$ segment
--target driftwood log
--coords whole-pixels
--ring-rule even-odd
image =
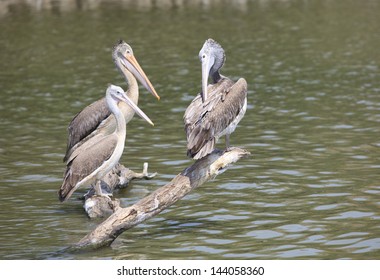
[[[148,163],[144,163],[142,173],[138,173],[133,171],[118,163],[103,179],[100,184],[101,184],[102,192],[107,193],[112,195],[115,190],[127,187],[130,182],[135,179],[146,179],[148,180],[153,178],[158,174],[156,173],[148,174]],[[119,206],[119,200],[115,199],[115,200],[108,199],[103,196],[96,196],[94,188],[91,188],[89,192],[83,197],[84,201],[84,208],[87,214],[91,219],[96,218],[102,218],[110,216]]]
[[[185,169],[170,182],[139,201],[130,207],[122,208],[118,205],[114,206],[114,213],[78,242],[70,247],[69,250],[82,250],[95,249],[106,246],[110,246],[115,239],[123,232],[156,215],[182,198],[190,192],[216,176],[226,170],[229,165],[250,154],[248,151],[235,147],[225,151],[216,150],[211,154],[197,161],[189,167]]]

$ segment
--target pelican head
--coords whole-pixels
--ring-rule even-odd
[[[152,125],[154,125],[153,123],[147,115],[129,98],[121,87],[112,84],[108,86],[106,93],[106,99],[107,103],[110,108],[114,108],[112,103],[117,104],[121,101],[126,103],[142,118]]]
[[[153,86],[134,56],[131,46],[122,40],[121,40],[115,45],[112,56],[115,63],[125,76],[128,77],[125,71],[129,71],[149,92],[159,100],[160,98],[156,92]]]
[[[225,60],[225,53],[223,49],[219,43],[212,39],[207,39],[199,53],[199,58],[202,64],[202,89],[201,96],[204,103],[207,98],[207,91],[208,77],[211,76],[215,84],[220,78],[219,70],[221,69],[224,64]]]

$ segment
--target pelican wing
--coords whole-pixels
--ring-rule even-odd
[[[73,118],[68,127],[68,140],[66,152],[64,159],[65,163],[67,161],[70,155],[72,147],[76,145],[80,141],[87,136],[97,128],[102,121],[108,117],[111,113],[107,105],[105,98],[101,98],[83,109]]]
[[[87,153],[87,150],[91,149],[92,147],[105,138],[109,136],[109,134],[97,133],[99,134],[92,133],[79,142],[73,147],[71,149],[67,154],[65,159],[67,163],[71,161],[75,158],[80,154],[83,153]]]
[[[222,133],[237,117],[244,106],[247,93],[247,82],[242,78],[235,83],[228,78],[224,78],[216,84],[208,86],[209,96],[204,104],[199,94],[196,98],[195,98],[187,109],[184,116],[185,128],[187,139],[188,156],[195,158],[200,158],[212,152],[214,148],[217,139]]]
[[[105,137],[98,142],[94,145],[88,148],[83,152],[78,154],[70,160],[67,164],[66,170],[64,176],[64,180],[62,185],[58,193],[60,201],[66,201],[79,186],[76,185],[91,174],[97,169],[103,165],[103,163],[109,159],[113,153],[117,143],[117,138],[116,134],[112,134]]]

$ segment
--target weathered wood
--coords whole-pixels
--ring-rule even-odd
[[[144,163],[143,169],[143,173],[138,173],[131,170],[118,163],[103,179],[101,183],[102,192],[111,194],[117,189],[126,188],[130,182],[135,179],[151,179],[155,177],[157,173],[148,174],[148,163]],[[84,196],[84,204],[83,206],[89,218],[93,219],[96,218],[101,218],[108,217],[118,209],[120,204],[118,199],[112,200],[107,198],[103,196],[96,196],[94,188],[91,188],[89,192]]]
[[[92,232],[88,234],[77,243],[70,248],[71,250],[94,249],[111,245],[114,240],[123,232],[156,215],[179,200],[193,190],[224,171],[229,165],[250,154],[248,151],[238,148],[231,148],[227,151],[215,151],[211,154],[203,158],[198,160],[192,165],[184,170],[174,178],[171,182],[160,188],[131,206],[126,208],[117,207],[116,211],[107,219],[96,227]]]

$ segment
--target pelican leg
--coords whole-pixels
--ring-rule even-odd
[[[226,151],[229,151],[230,145],[230,135],[228,134],[226,134],[225,137]]]
[[[97,180],[97,181],[94,187],[95,193],[96,195],[105,197],[111,200],[110,196],[112,196],[112,194],[104,193],[102,192],[101,185],[101,180]]]

